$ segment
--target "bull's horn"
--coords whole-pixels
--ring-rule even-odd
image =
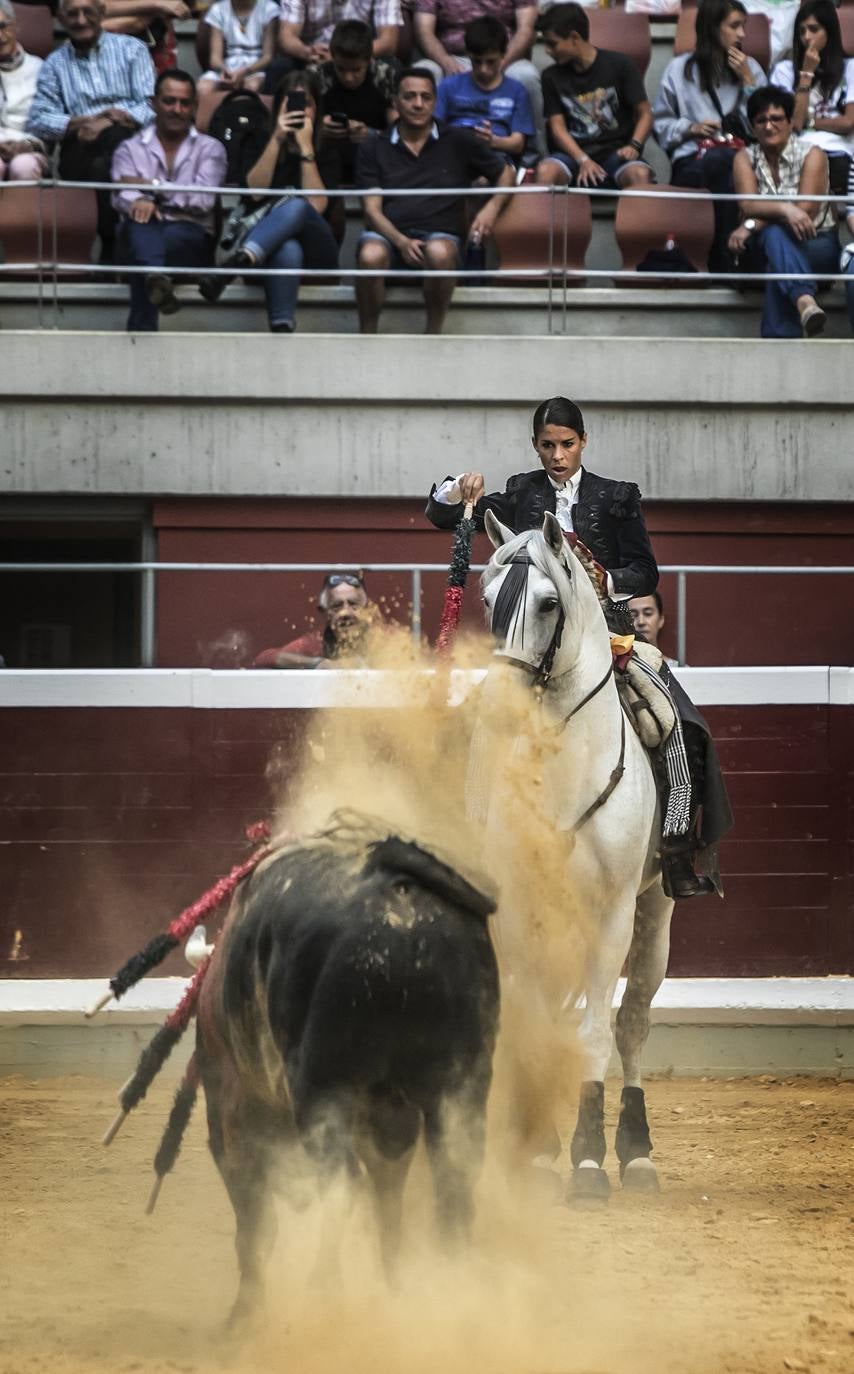
[[[111,987],[85,1012],[86,1019],[91,1019],[103,1009],[113,998],[114,994]]]
[[[129,1113],[122,1108],[102,1138],[102,1144],[106,1147],[110,1145],[123,1124]]]

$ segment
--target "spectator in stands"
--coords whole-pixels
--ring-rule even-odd
[[[192,17],[192,9],[182,0],[104,0],[105,8],[104,31],[134,36],[141,39],[149,49],[156,73],[174,67],[177,50],[177,43],[174,30],[174,21],[186,21]]]
[[[308,632],[278,648],[267,649],[258,654],[252,665],[257,668],[315,668],[334,665],[336,661],[352,665],[354,660],[364,660],[368,633],[379,617],[377,606],[367,596],[362,575],[358,573],[330,573],[324,580],[317,605],[325,618],[325,628]]]
[[[392,121],[394,110],[395,72],[391,61],[372,58],[373,36],[368,25],[358,20],[344,20],[335,27],[330,40],[331,59],[318,69],[324,143],[337,160],[336,185],[353,183],[358,149],[370,130],[384,131]]]
[[[403,20],[400,0],[338,0],[281,0],[279,40],[280,47],[285,56],[303,65],[316,66],[331,60],[330,42],[335,25],[344,20],[360,20],[370,26],[374,35],[372,53],[375,58],[394,56]]]
[[[16,16],[11,0],[0,0],[0,180],[28,180],[41,178],[47,165],[42,141],[26,133],[27,118],[35,92],[42,59],[24,51],[19,42]]]
[[[216,0],[204,13],[204,22],[210,30],[209,68],[198,82],[200,96],[215,89],[260,91],[264,83],[265,72],[275,56],[279,17],[279,6],[276,0]]]
[[[528,93],[522,83],[504,73],[502,62],[508,46],[508,34],[501,22],[491,16],[470,21],[465,30],[466,53],[472,69],[446,78],[439,85],[435,114],[438,121],[453,126],[473,128],[478,138],[516,165],[520,162],[529,141],[537,137]]]
[[[359,188],[459,188],[479,178],[500,187],[512,185],[515,173],[503,158],[468,128],[440,128],[435,121],[436,88],[431,71],[416,67],[402,71],[396,96],[397,122],[387,134],[371,134],[360,149],[356,180]],[[358,267],[378,269],[401,268],[427,269],[423,287],[427,312],[426,332],[440,334],[454,288],[454,278],[428,276],[430,270],[447,271],[459,268],[465,209],[463,197],[446,193],[433,196],[397,196],[384,199],[380,194],[368,194],[363,202],[367,227],[358,247]],[[376,333],[384,299],[383,278],[357,278],[356,292],[361,333]],[[494,195],[481,208],[472,221],[468,236],[470,243],[479,244],[490,237],[506,197]]]
[[[843,251],[840,266],[841,270],[851,278],[845,285],[848,316],[851,329],[854,334],[854,158],[849,164],[849,177],[848,192],[849,202],[846,213],[847,227],[852,236],[852,240]]]
[[[827,316],[815,300],[816,284],[810,278],[811,272],[834,272],[838,261],[838,240],[831,207],[823,202],[795,198],[827,194],[828,174],[826,154],[818,147],[806,144],[793,130],[794,94],[790,91],[768,85],[752,94],[746,108],[757,143],[737,153],[733,175],[744,222],[730,235],[730,251],[743,260],[747,270],[793,274],[792,279],[766,282],[761,332],[765,338],[812,337],[823,331]],[[793,199],[777,202],[762,198],[777,194],[789,195]]]
[[[252,228],[243,243],[224,264],[239,270],[258,267],[335,269],[338,258],[338,245],[327,219],[332,204],[325,192],[334,186],[329,153],[318,117],[319,90],[316,76],[310,72],[291,72],[281,84],[274,103],[269,140],[259,159],[248,173],[247,183],[250,188],[299,188],[314,193],[306,197],[290,196],[268,202],[270,208]],[[299,277],[295,275],[263,277],[270,332],[289,334],[295,331]],[[220,276],[205,279],[200,288],[206,300],[218,300],[228,279]],[[296,91],[304,96],[304,104],[292,105],[289,96]]]
[[[846,58],[842,42],[839,20],[832,0],[805,0],[795,19],[793,37],[793,59],[779,62],[771,72],[771,84],[792,90],[795,95],[793,129],[806,143],[822,148],[828,157],[830,189],[833,194],[844,195],[847,189],[850,162],[854,149],[854,58]]]
[[[455,76],[472,69],[472,58],[466,48],[466,27],[471,21],[488,16],[499,21],[510,36],[508,45],[501,55],[500,73],[520,82],[525,87],[534,117],[540,151],[544,151],[543,102],[539,71],[531,59],[536,33],[538,6],[528,0],[415,0],[415,37],[421,56],[416,64],[432,71],[437,84],[445,77]]]
[[[760,66],[743,52],[747,11],[740,0],[703,0],[696,13],[696,50],[671,59],[664,72],[653,109],[655,137],[672,162],[672,185],[702,188],[721,193],[733,191],[732,169],[735,156],[749,134],[746,113],[748,97],[768,79]],[[727,271],[731,266],[726,244],[739,219],[735,202],[714,202],[715,236],[709,260],[710,271]]]
[[[550,151],[537,167],[536,181],[543,185],[601,186],[616,189],[649,185],[654,179],[652,169],[641,157],[652,127],[652,116],[642,77],[632,59],[622,54],[594,47],[589,40],[589,18],[580,4],[559,4],[545,11],[540,20],[545,46],[555,63],[543,73],[544,106]]]
[[[154,88],[154,69],[145,45],[135,38],[103,31],[104,7],[102,0],[62,0],[60,15],[70,39],[50,54],[41,67],[26,130],[40,139],[60,141],[59,175],[71,181],[110,181],[113,154],[120,143],[151,122],[154,116],[150,101]],[[112,261],[115,230],[115,219],[108,190],[98,192],[98,223],[102,261]]]
[[[211,263],[214,246],[216,197],[201,188],[222,186],[225,177],[226,155],[223,144],[195,129],[196,89],[192,76],[175,68],[158,76],[153,101],[155,123],[119,145],[113,157],[112,176],[115,182],[145,183],[152,189],[142,192],[135,189],[113,193],[114,208],[120,214],[119,237],[120,256],[125,263],[158,269],[147,276],[133,274],[130,287],[129,331],[155,331],[158,326],[158,310],[168,315],[180,308],[173,281],[162,269],[169,266],[202,267]],[[193,185],[201,189],[191,192],[174,190],[175,185]]]
[[[629,610],[635,631],[643,636],[646,642],[658,647],[658,637],[666,622],[664,614],[661,594],[657,590],[648,595],[632,598],[629,602]]]

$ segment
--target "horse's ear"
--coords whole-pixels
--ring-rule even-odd
[[[486,509],[484,520],[485,531],[494,548],[499,548],[514,537],[513,531],[501,523],[489,508]]]
[[[564,548],[564,537],[562,529],[553,513],[547,510],[544,516],[543,533],[549,548],[556,556],[560,556]]]

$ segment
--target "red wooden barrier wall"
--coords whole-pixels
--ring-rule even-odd
[[[240,841],[243,825],[267,813],[273,790],[264,773],[272,763],[277,797],[308,715],[305,711],[116,708],[6,708],[0,773],[0,977],[104,976],[247,851]],[[670,972],[681,976],[798,975],[854,972],[851,917],[854,912],[854,709],[822,706],[708,707],[732,793],[737,826],[722,850],[727,901],[709,898],[683,904],[675,916]],[[164,972],[187,972],[182,959],[174,955]]]

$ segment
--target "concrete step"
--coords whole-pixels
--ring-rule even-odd
[[[444,332],[450,335],[621,337],[757,338],[759,334],[760,296],[724,288],[667,289],[596,286],[551,289],[540,286],[457,287]],[[54,291],[53,282],[5,281],[0,284],[0,325],[4,330],[45,329],[124,331],[127,313],[127,288],[121,284],[59,283]],[[160,321],[163,332],[267,332],[267,322],[260,288],[232,284],[216,306],[203,301],[194,285],[180,286],[181,312]],[[301,287],[297,324],[301,333],[357,334],[358,326],[352,284]],[[417,334],[424,331],[423,306],[419,290],[408,287],[390,288],[380,330],[387,334]],[[822,300],[830,318],[824,338],[851,339],[842,287],[835,287]]]

